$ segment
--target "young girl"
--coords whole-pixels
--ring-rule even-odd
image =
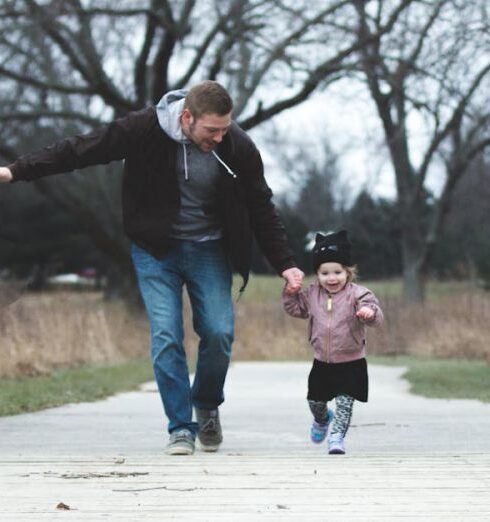
[[[375,295],[366,288],[353,283],[356,273],[351,261],[351,246],[345,230],[327,235],[317,234],[313,251],[313,267],[318,279],[306,290],[294,293],[286,286],[283,293],[283,307],[290,316],[309,319],[308,339],[314,350],[314,359],[308,382],[308,402],[313,418],[310,436],[314,444],[325,440],[331,421],[332,427],[328,440],[329,454],[345,454],[344,440],[350,423],[354,399],[367,403],[368,391],[368,380],[366,356],[365,326],[376,326],[382,323],[383,314]],[[335,398],[336,407],[335,416],[326,403]]]

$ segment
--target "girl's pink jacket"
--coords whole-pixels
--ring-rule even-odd
[[[300,318],[309,319],[308,336],[310,344],[314,347],[315,358],[321,361],[331,363],[338,363],[351,361],[363,358],[366,354],[366,326],[379,326],[383,320],[383,313],[375,296],[369,289],[353,283],[347,283],[344,289],[334,294],[329,294],[318,282],[314,282],[305,290],[290,296],[283,291],[282,301],[285,311],[291,316]],[[356,313],[362,306],[366,306],[375,311],[374,319],[368,322],[362,320],[356,317]]]

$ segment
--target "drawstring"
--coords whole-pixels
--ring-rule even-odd
[[[225,162],[219,157],[215,151],[211,152],[221,165],[223,165],[227,172],[229,174],[234,178],[238,177]],[[184,166],[185,180],[188,181],[189,179],[188,170],[187,159],[187,155],[186,144],[182,143],[183,147],[184,161]]]
[[[228,173],[229,174],[233,177],[236,178],[237,176],[223,160],[219,157],[215,151],[212,151],[212,153],[215,157],[225,168]]]
[[[188,181],[189,179],[188,175],[187,160],[187,156],[186,145],[187,144],[183,143],[184,160],[184,164],[185,180]]]

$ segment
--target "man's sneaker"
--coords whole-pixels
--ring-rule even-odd
[[[318,444],[324,441],[326,437],[330,423],[331,423],[334,417],[334,413],[330,408],[327,412],[327,419],[325,424],[321,424],[314,421],[311,427],[310,434],[310,438],[313,443]]]
[[[166,448],[166,454],[171,455],[193,455],[195,448],[195,443],[194,438],[192,434],[189,430],[185,429],[182,429],[174,431],[170,434],[169,442]]]
[[[223,439],[219,416],[219,409],[212,410],[196,409],[196,416],[199,427],[198,436],[202,449],[207,452],[213,452],[217,451]]]
[[[328,440],[329,454],[345,454],[345,450],[344,439],[340,433],[335,433],[330,435]]]

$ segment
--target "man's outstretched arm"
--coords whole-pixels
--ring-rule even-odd
[[[115,161],[125,159],[140,142],[148,127],[152,125],[154,120],[149,113],[149,109],[144,109],[124,116],[85,134],[79,134],[65,138],[40,149],[22,155],[7,167],[10,172],[11,177],[2,170],[0,181],[29,181],[55,174],[67,173],[90,166],[105,164]]]

